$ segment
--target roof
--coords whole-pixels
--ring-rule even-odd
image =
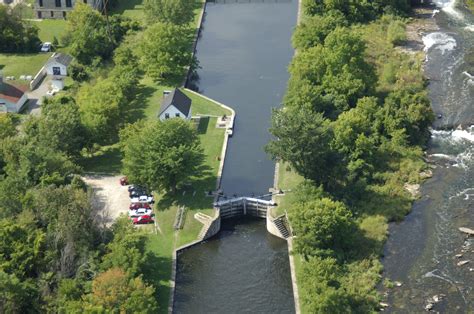
[[[174,90],[163,99],[158,116],[159,116],[172,105],[178,109],[181,113],[187,117],[190,111],[191,105],[191,99],[187,96],[180,90],[176,87]]]
[[[0,83],[0,99],[3,99],[15,104],[22,98],[24,94],[24,90],[22,90],[22,89],[6,83]]]
[[[71,62],[73,59],[73,57],[69,55],[61,53],[55,53],[48,61],[48,63],[53,62],[57,62],[65,66],[68,66]]]

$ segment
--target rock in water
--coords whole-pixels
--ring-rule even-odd
[[[465,261],[461,261],[457,263],[457,266],[462,266],[470,262],[468,261],[470,260],[463,260]]]
[[[466,227],[461,227],[459,228],[458,229],[458,230],[469,235],[474,235],[474,230]]]

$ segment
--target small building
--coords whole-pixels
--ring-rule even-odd
[[[34,7],[35,14],[38,19],[62,19],[66,18],[69,11],[73,10],[76,3],[81,2],[89,5],[95,9],[102,10],[104,4],[104,0],[36,0]]]
[[[9,112],[16,113],[20,112],[23,107],[27,101],[28,98],[25,92],[26,88],[23,89],[4,82],[3,81],[3,77],[0,73],[0,112]]]
[[[66,54],[60,53],[54,53],[48,60],[45,66],[45,70],[47,75],[51,76],[51,89],[58,91],[64,89],[64,79],[68,74],[68,66],[73,61],[73,57]]]
[[[191,106],[192,102],[190,98],[183,93],[180,89],[177,88],[172,91],[166,94],[163,100],[158,114],[158,118],[162,121],[168,119],[177,117],[188,120],[191,119]]]
[[[72,62],[73,58],[73,57],[66,54],[60,53],[54,53],[48,60],[45,66],[46,71],[48,76],[49,75],[50,75],[54,77],[64,77],[68,75],[68,67],[71,62]]]

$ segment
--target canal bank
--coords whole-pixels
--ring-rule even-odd
[[[234,124],[235,132],[229,143],[222,179],[222,192],[229,198],[234,197],[267,194],[272,184],[274,164],[266,155],[262,148],[270,138],[268,131],[272,107],[278,107],[285,91],[288,77],[286,69],[293,54],[290,42],[291,34],[296,21],[297,1],[279,1],[272,3],[249,3],[208,3],[196,55],[201,67],[194,78],[188,85],[207,96],[232,105],[239,115]],[[184,253],[178,254],[177,264],[175,306],[175,312],[195,312],[218,309],[231,312],[244,304],[245,310],[261,312],[280,311],[293,312],[294,308],[287,246],[285,241],[272,237],[265,229],[256,231],[263,223],[244,220],[222,221],[222,230],[217,236],[202,244],[187,249]],[[235,254],[246,260],[245,264],[253,273],[238,272],[235,263],[228,264],[228,257]],[[251,246],[235,248],[227,254],[213,250],[216,245],[225,249],[238,243],[243,246],[249,238]],[[225,263],[229,266],[227,271],[207,273],[207,266],[214,265],[213,270],[220,269]],[[273,302],[247,304],[253,297],[259,295],[259,300],[266,299]],[[223,284],[222,279],[232,279],[243,283],[236,286]],[[201,268],[195,262],[205,257],[206,269]],[[271,263],[266,266],[260,264],[262,259]],[[240,295],[233,293],[236,289],[243,291]],[[218,262],[222,257],[226,262]],[[245,239],[238,239],[243,234]],[[226,300],[225,304],[218,300]]]
[[[474,145],[474,113],[473,109],[474,83],[471,77],[474,67],[472,60],[474,53],[474,18],[463,6],[461,1],[438,0],[432,18],[440,29],[422,34],[426,52],[425,73],[429,80],[429,93],[433,110],[438,117],[434,124],[430,143],[426,156],[433,169],[433,177],[422,186],[420,199],[414,203],[412,211],[402,223],[392,225],[390,229],[391,235],[386,245],[384,262],[386,278],[400,282],[399,286],[390,290],[388,300],[390,312],[421,312],[426,310],[449,313],[470,313],[474,308],[472,293],[474,284],[471,264],[474,257],[472,249],[474,242],[459,231],[459,227],[472,227],[474,223],[474,204],[472,200],[474,193],[474,165],[473,161]]]

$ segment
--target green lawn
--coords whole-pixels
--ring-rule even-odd
[[[117,14],[135,19],[139,20],[143,20],[144,18],[143,5],[142,6],[143,0],[119,0],[117,5],[111,10],[111,14]]]
[[[279,189],[286,191],[286,194],[282,196],[278,196],[277,202],[278,206],[272,210],[272,215],[275,217],[279,216],[285,213],[285,212],[292,203],[292,199],[291,194],[304,179],[299,175],[295,172],[291,170],[287,164],[281,162],[279,169],[279,178],[278,185]]]
[[[54,36],[58,39],[60,43],[62,38],[66,32],[66,27],[67,21],[63,20],[43,19],[45,20],[33,21],[31,22],[39,28],[39,38],[44,42],[53,42]]]
[[[35,76],[50,56],[50,53],[38,53],[36,54],[0,54],[0,69],[3,73],[4,76],[15,76],[16,78],[15,84],[26,85],[28,84],[28,82],[19,80],[20,75],[28,75]]]
[[[473,13],[474,13],[474,0],[465,0],[465,3],[469,10]]]

